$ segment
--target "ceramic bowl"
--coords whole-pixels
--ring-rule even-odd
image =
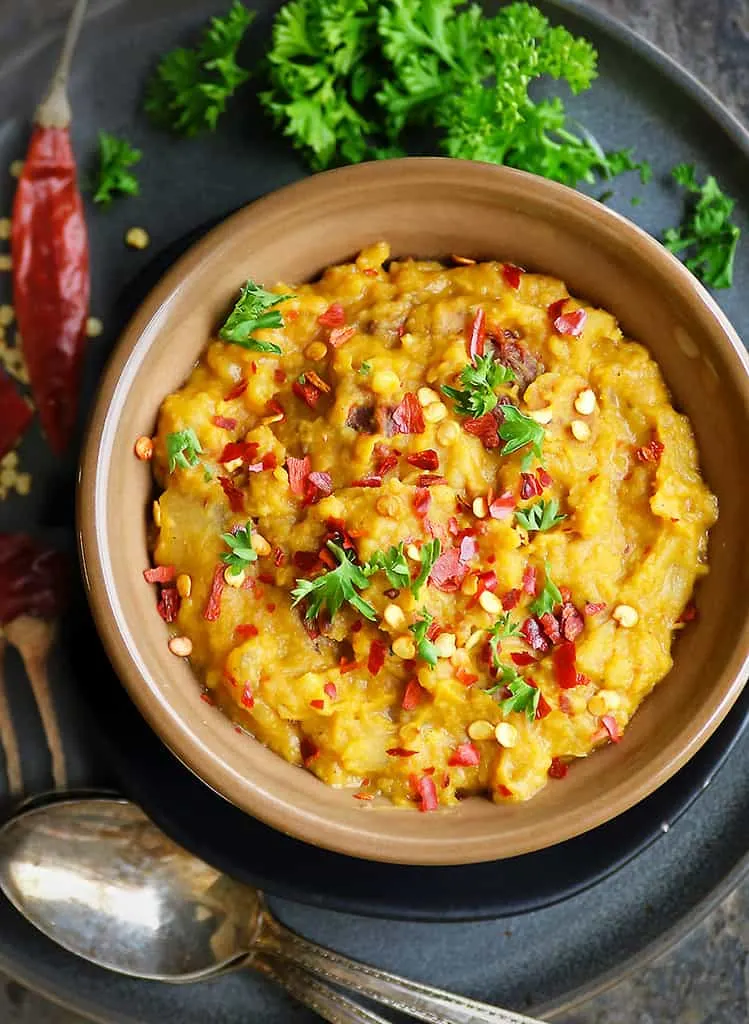
[[[601,204],[563,186],[511,169],[435,157],[364,164],[318,175],[284,188],[239,211],[202,239],[160,281],[125,330],[106,373],[89,428],[79,491],[79,521],[83,567],[95,620],[113,665],[145,718],[173,752],[207,784],[249,814],[310,843],[367,859],[425,865],[469,863],[504,858],[547,847],[597,826],[632,807],[672,776],[714,732],[741,690],[749,656],[749,543],[749,477],[746,473],[746,440],[749,435],[749,364],[741,342],[713,300],[690,273],[655,240]],[[528,803],[501,805],[473,797],[455,808],[424,815],[386,805],[362,806],[348,791],[331,788],[235,730],[227,718],[204,703],[189,664],[168,653],[165,628],[140,572],[149,562],[145,514],[153,494],[150,473],[133,455],[134,439],[153,432],[163,396],[182,384],[244,280],[303,282],[380,238],[389,240],[394,255],[440,257],[456,252],[474,257],[505,260],[564,279],[571,293],[614,313],[628,335],[646,344],[662,369],[677,408],[690,416],[699,446],[703,473],[720,502],[720,518],[711,535],[710,573],[698,586],[699,617],[675,643],[673,669],[637,712],[622,741],[576,764],[563,783],[553,783]]]

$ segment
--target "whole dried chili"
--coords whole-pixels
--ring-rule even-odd
[[[0,534],[0,625],[5,625],[23,614],[49,620],[57,618],[61,610],[62,596],[64,592],[65,563],[62,555],[58,552],[38,544],[26,534]]]
[[[14,200],[12,219],[13,301],[32,389],[43,428],[52,449],[59,454],[67,447],[76,422],[90,288],[88,239],[69,132],[70,110],[66,94],[66,80],[71,53],[82,21],[84,4],[80,1],[73,12],[59,63],[48,94],[36,111],[31,139]]]
[[[33,416],[33,411],[27,402],[22,398],[11,380],[4,372],[0,369],[0,406],[2,413],[0,420],[0,458],[4,457],[7,453],[13,449],[25,432]]]

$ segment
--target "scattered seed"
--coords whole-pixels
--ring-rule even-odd
[[[103,331],[103,324],[100,318],[91,316],[87,319],[86,326],[86,333],[89,338],[99,337]]]
[[[160,528],[162,519],[160,504],[158,500],[154,500],[152,506],[152,514],[154,523],[157,528]]]
[[[445,419],[448,411],[446,406],[441,401],[437,401],[430,404],[425,408],[423,414],[425,421],[434,424],[438,423]]]
[[[591,428],[587,423],[581,420],[573,420],[570,425],[570,429],[572,434],[575,439],[581,442],[584,442],[589,440],[591,436]]]
[[[141,227],[130,227],[125,235],[125,242],[129,247],[140,250],[144,249],[150,244],[150,237],[147,231]]]
[[[450,658],[456,653],[456,638],[454,633],[440,633],[434,641],[435,652],[439,658]]]
[[[597,401],[595,393],[592,389],[588,388],[580,392],[574,402],[574,406],[577,412],[583,415],[591,415],[597,409]]]
[[[12,161],[9,167],[9,171],[10,175],[16,178],[19,178],[23,172],[24,162],[21,158],[16,160]]]
[[[11,223],[10,219],[6,217],[2,217],[0,220],[0,240],[6,240],[10,238],[11,232]]]
[[[396,656],[404,660],[410,660],[414,658],[416,652],[414,643],[410,637],[402,636],[394,641],[392,646],[393,652]]]
[[[483,610],[492,615],[498,615],[502,610],[502,605],[500,600],[492,591],[484,590],[479,597],[479,603]]]
[[[385,395],[393,394],[401,390],[401,383],[397,374],[391,370],[381,370],[374,373],[371,378],[371,382],[370,386],[375,393]]]
[[[192,641],[186,636],[171,637],[168,643],[168,647],[171,653],[178,657],[189,657],[192,652],[193,646]]]
[[[426,407],[439,401],[440,401],[439,394],[431,388],[427,387],[420,387],[417,392],[417,398],[422,407]]]
[[[553,411],[551,405],[540,409],[529,411],[528,416],[539,424],[546,425],[550,423],[553,417]]]
[[[14,321],[14,310],[12,306],[8,304],[2,304],[0,307],[0,323],[3,327],[8,326]]]
[[[153,440],[144,434],[136,440],[134,448],[137,458],[143,461],[148,461],[152,459],[154,450]]]
[[[503,722],[498,724],[494,732],[495,738],[500,745],[506,748],[513,748],[517,742],[518,736],[518,731],[511,723]]]
[[[224,579],[227,585],[235,589],[240,589],[246,578],[246,574],[243,568],[235,570],[232,566],[227,566],[224,572]]]
[[[479,741],[491,739],[494,734],[494,727],[488,720],[476,720],[468,725],[467,732],[470,739]]]
[[[251,538],[251,546],[258,556],[265,557],[269,555],[272,549],[270,543],[260,534],[256,532],[253,532]]]
[[[488,513],[488,505],[486,499],[480,495],[472,501],[472,510],[475,517],[481,519],[485,518]]]
[[[181,574],[177,576],[176,583],[176,587],[178,592],[181,597],[186,599],[190,597],[192,588],[192,579],[190,575],[186,574]]]
[[[321,341],[313,341],[305,348],[305,355],[310,359],[314,361],[320,361],[326,357],[328,349],[326,344]]]
[[[628,605],[623,604],[615,607],[612,613],[612,617],[624,628],[631,628],[635,626],[639,620],[639,614],[634,608]]]
[[[405,624],[405,616],[403,611],[398,605],[391,603],[386,606],[383,613],[383,617],[386,623],[393,629],[401,629]]]

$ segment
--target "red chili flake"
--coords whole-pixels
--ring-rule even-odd
[[[275,383],[281,385],[285,383],[287,379],[287,374],[281,368],[275,368],[273,375]]]
[[[658,440],[657,437],[653,437],[647,445],[640,447],[635,450],[635,456],[638,461],[645,463],[652,463],[657,465],[660,461],[661,456],[664,449],[663,443]]]
[[[584,611],[586,616],[593,616],[605,610],[607,606],[604,602],[595,603],[587,602],[584,606]]]
[[[562,635],[559,621],[552,613],[548,612],[540,616],[539,621],[542,629],[552,644],[556,644],[562,639]]]
[[[382,477],[375,475],[372,476],[368,476],[351,482],[350,487],[370,488],[377,488],[382,486]]]
[[[540,482],[533,473],[521,472],[520,499],[527,500],[535,496],[541,496],[543,488]]]
[[[366,268],[363,270],[363,274],[369,277],[376,277],[378,273],[376,269],[372,268]]]
[[[356,328],[352,326],[341,327],[333,328],[330,332],[328,340],[333,349],[340,347],[353,337],[356,333]]]
[[[521,667],[537,663],[536,660],[533,656],[526,653],[516,652],[510,655],[512,661],[517,665]]]
[[[423,812],[435,811],[439,806],[435,784],[433,780],[425,774],[421,778],[412,776],[413,784],[420,802],[419,810]]]
[[[320,755],[320,750],[312,740],[306,737],[302,737],[300,741],[300,754],[304,765],[307,766]]]
[[[279,422],[285,419],[285,412],[279,400],[275,396],[267,402],[267,408],[269,415],[281,417],[280,418]]]
[[[584,621],[582,616],[575,606],[569,601],[565,601],[562,606],[561,613],[561,628],[562,634],[566,640],[573,641],[584,631]]]
[[[572,715],[574,711],[571,701],[566,692],[567,691],[562,691],[559,695],[558,699],[560,711],[567,715]]]
[[[437,451],[430,449],[426,449],[406,456],[406,461],[411,465],[427,471],[433,471],[437,469],[439,465],[439,457]]]
[[[356,793],[352,794],[353,798],[362,801],[373,801],[375,798],[373,794],[369,793],[361,792]]]
[[[368,670],[371,675],[376,676],[384,664],[387,651],[386,645],[379,640],[373,639],[370,645],[367,666]]]
[[[244,512],[244,497],[242,492],[230,478],[226,476],[219,476],[218,481],[229,503],[230,508],[233,513],[238,514]]]
[[[495,570],[488,570],[477,574],[478,588],[475,596],[479,597],[481,593],[486,591],[495,592],[498,585],[498,579]]]
[[[612,742],[619,743],[622,737],[622,733],[615,717],[611,715],[607,714],[601,717],[601,722],[608,734]]]
[[[543,468],[539,468],[537,472],[537,477],[542,489],[551,486],[553,482],[553,479],[549,473]]]
[[[331,553],[323,546],[318,553],[318,559],[326,566],[330,569],[335,569],[336,563]]]
[[[324,709],[325,704],[324,700],[320,699],[314,699],[310,701],[310,706],[317,710],[321,710]]]
[[[320,325],[332,328],[343,326],[346,320],[346,316],[344,308],[339,302],[334,302],[317,318]]]
[[[249,682],[244,686],[240,700],[241,703],[245,708],[250,709],[254,706],[254,697]]]
[[[314,471],[309,474],[307,483],[313,487],[319,492],[321,496],[326,497],[332,493],[333,489],[331,474],[327,472]],[[306,489],[308,497],[309,486]]]
[[[480,751],[471,741],[460,744],[448,760],[448,766],[452,767],[457,766],[477,766],[480,762]]]
[[[143,575],[147,583],[170,583],[176,578],[176,569],[174,565],[164,565],[144,570]]]
[[[478,555],[478,544],[476,538],[470,535],[466,535],[461,538],[459,550],[459,557],[461,562],[466,563]]]
[[[338,695],[337,688],[334,683],[330,682],[323,687],[323,691],[330,700],[333,701],[337,700]]]
[[[698,610],[693,602],[689,602],[685,607],[677,621],[681,623],[686,623],[695,620],[698,616]]]
[[[501,601],[503,610],[508,611],[515,608],[519,602],[521,591],[518,589],[511,589],[502,597]]]
[[[392,414],[392,421],[395,433],[408,434],[419,434],[424,432],[425,424],[422,407],[414,393],[408,391]]]
[[[535,597],[537,584],[537,575],[536,570],[532,565],[527,565],[524,570],[522,580],[522,590],[527,594]]]
[[[295,380],[292,386],[292,391],[314,411],[322,393],[317,387],[305,379],[303,380]]]
[[[362,620],[357,620],[351,625],[350,630],[352,633],[356,633],[360,632],[363,627],[363,623]]]
[[[422,687],[416,679],[411,679],[407,684],[404,693],[401,704],[402,709],[407,710],[412,710],[420,704],[427,691]]]
[[[251,371],[253,375],[257,374],[258,368],[256,361],[252,360],[250,364]]]
[[[416,514],[421,518],[425,518],[431,501],[431,495],[427,489],[417,487],[414,494],[413,503]]]
[[[450,548],[442,553],[434,563],[429,576],[429,582],[443,592],[455,592],[459,589],[468,572],[468,568],[461,560],[459,548]]]
[[[568,764],[558,757],[553,757],[548,772],[549,778],[560,779],[564,779],[568,773]]]
[[[539,697],[538,705],[536,709],[535,718],[537,720],[543,719],[553,710],[542,694]]]
[[[466,687],[468,687],[476,683],[479,679],[478,675],[469,672],[463,668],[458,668],[455,673],[456,677],[460,683]]]
[[[177,617],[181,603],[179,594],[175,586],[166,586],[162,587],[159,601],[157,605],[157,610],[159,614],[165,622],[170,623],[174,622]]]
[[[348,661],[344,658],[341,658],[339,665],[339,670],[341,674],[345,674],[357,670],[362,666],[362,662],[354,660]]]
[[[208,599],[203,614],[203,618],[208,621],[215,621],[219,618],[221,607],[221,597],[224,587],[225,582],[224,577],[224,565],[220,563],[215,567]]]
[[[325,381],[313,370],[307,370],[304,375],[306,381],[314,386],[322,392],[328,394],[331,390],[330,385]]]
[[[217,461],[222,464],[232,461],[239,458],[246,463],[250,463],[256,457],[259,446],[257,442],[234,441],[227,443]]]
[[[548,306],[549,317],[554,329],[558,334],[576,337],[581,335],[588,316],[584,309],[578,309],[567,312],[561,312],[567,299],[563,299]]]
[[[299,315],[299,309],[286,309],[285,307],[283,315],[285,321],[294,321],[298,319]]]
[[[564,641],[555,648],[552,656],[555,678],[559,686],[563,689],[569,689],[579,685],[576,667],[576,653],[574,644],[568,641]]]
[[[271,602],[272,603],[268,603],[266,607],[268,612],[271,614],[275,613],[276,608],[276,604]]]
[[[502,275],[505,282],[508,286],[514,289],[518,289],[520,285],[521,277],[524,272],[522,268],[510,263],[504,263],[502,266]]]
[[[234,631],[236,636],[242,640],[256,637],[259,633],[258,628],[253,624],[239,624]]]
[[[212,417],[212,423],[217,427],[222,429],[231,430],[235,429],[237,425],[237,421],[235,418],[216,415]]]
[[[284,551],[280,547],[276,546],[273,550],[273,562],[276,567],[279,567],[284,564],[286,557]]]
[[[489,516],[496,520],[503,520],[511,517],[514,513],[516,502],[514,495],[508,491],[492,499],[488,506]]]
[[[374,451],[376,458],[375,471],[377,476],[382,477],[389,471],[397,466],[399,457],[399,453],[380,443],[375,445]]]
[[[560,586],[559,589],[561,598],[563,603],[571,601],[571,592],[569,588],[565,586]]]
[[[507,798],[513,795],[512,791],[504,784],[499,784],[497,787],[497,792],[502,796]]]
[[[297,496],[303,497],[305,494],[305,486],[311,470],[311,461],[309,455],[305,455],[302,459],[296,458],[292,456],[287,456],[286,462],[286,466],[289,477],[289,484],[291,492]]]
[[[432,622],[428,627],[425,635],[427,639],[434,641],[444,631],[440,624],[436,622]]]
[[[242,396],[248,387],[246,379],[242,378],[224,395],[224,401],[230,401]]]
[[[486,330],[485,323],[485,314],[483,309],[479,308],[476,312],[470,324],[468,338],[468,353],[471,363],[475,363],[476,358],[484,355]]]
[[[500,443],[497,420],[490,412],[473,419],[468,419],[463,422],[463,428],[466,433],[478,437],[485,448],[489,450],[499,447]]]
[[[417,481],[417,487],[426,487],[444,485],[448,482],[446,478],[440,475],[422,474]]]
[[[532,649],[546,654],[551,648],[552,644],[543,632],[537,619],[533,618],[527,618],[521,626],[521,632],[526,642]]]
[[[293,563],[300,571],[306,575],[315,570],[319,565],[320,560],[317,552],[297,551],[293,553],[292,559]]]
[[[418,753],[417,751],[408,749],[403,747],[394,747],[386,750],[386,752],[389,756],[405,758],[411,757]]]

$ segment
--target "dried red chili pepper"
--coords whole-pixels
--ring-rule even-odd
[[[407,758],[415,755],[417,751],[401,747],[394,747],[386,750],[386,754],[389,756]]]
[[[151,583],[159,583],[164,584],[171,583],[176,577],[176,569],[174,565],[164,565],[148,569],[143,571],[143,575],[146,582]]]
[[[431,496],[428,489],[417,487],[414,494],[413,504],[416,515],[423,519],[426,515],[431,501]]]
[[[305,379],[294,381],[292,388],[293,392],[310,408],[314,410],[323,392],[312,383]]]
[[[225,476],[219,476],[218,481],[229,503],[230,509],[235,515],[244,512],[244,496],[242,492],[230,478]]]
[[[448,482],[444,476],[431,474],[422,474],[417,481],[417,487],[422,488],[433,486],[446,485]]]
[[[439,805],[434,780],[426,774],[420,777],[412,776],[411,779],[412,785],[419,799],[419,811],[426,812],[437,810]]]
[[[59,616],[65,592],[66,567],[64,558],[59,552],[39,544],[26,534],[0,534],[0,624],[6,624],[23,615],[50,620]]]
[[[444,592],[455,592],[459,589],[468,572],[468,567],[461,559],[459,548],[451,548],[439,555],[432,568],[429,577],[429,582],[438,589]]]
[[[337,686],[332,682],[324,684],[323,691],[328,698],[332,701],[337,700],[338,695]]]
[[[638,461],[645,463],[652,463],[657,465],[660,461],[661,456],[664,449],[664,446],[655,435],[647,445],[639,447],[635,450],[635,456]]]
[[[492,413],[486,413],[479,417],[463,421],[463,428],[466,433],[478,437],[485,448],[489,450],[499,447],[500,443],[497,420]]]
[[[560,779],[565,778],[568,772],[568,765],[558,757],[553,757],[548,772],[549,778]]]
[[[411,434],[419,434],[424,432],[425,424],[422,407],[414,393],[408,392],[404,396],[400,403],[392,413],[392,421],[394,433]]]
[[[502,494],[492,499],[488,506],[489,516],[496,520],[501,520],[509,518],[513,515],[516,503],[514,495],[510,492],[503,492]]]
[[[530,665],[536,663],[536,659],[531,655],[521,652],[513,652],[510,656],[512,661],[517,665],[521,667]]]
[[[223,465],[238,458],[249,465],[256,456],[260,445],[256,442],[237,441],[227,443],[217,461]]]
[[[328,341],[334,349],[340,347],[356,334],[356,328],[352,326],[333,328],[330,332]]]
[[[391,449],[385,445],[379,443],[375,445],[374,452],[376,457],[375,470],[375,475],[381,477],[397,466],[399,456],[398,452]]]
[[[505,282],[508,286],[514,289],[519,289],[521,278],[524,272],[524,270],[516,265],[509,263],[502,264],[502,275]]]
[[[436,471],[439,465],[439,457],[437,452],[431,449],[427,449],[411,454],[407,455],[406,460],[412,466],[428,471]]]
[[[559,686],[563,689],[573,688],[578,685],[578,674],[576,668],[576,653],[574,644],[568,641],[564,641],[555,648],[552,656],[555,678]]]
[[[567,299],[565,298],[550,304],[548,308],[548,314],[554,329],[558,334],[576,337],[582,333],[588,315],[584,309],[578,309],[564,313],[563,309]]]
[[[382,478],[376,475],[372,475],[352,481],[350,487],[369,488],[379,488],[382,484]]]
[[[402,698],[401,707],[405,710],[412,710],[420,704],[423,697],[426,696],[427,691],[423,688],[417,680],[411,679],[407,684]]]
[[[477,766],[480,762],[480,751],[472,742],[468,741],[459,745],[447,761],[449,767],[460,766]]]
[[[334,302],[321,314],[318,317],[318,323],[323,326],[334,328],[344,325],[346,317],[344,308],[340,302]]]
[[[52,449],[59,454],[66,449],[76,422],[90,289],[88,240],[73,153],[69,135],[70,109],[66,94],[67,67],[79,26],[73,18],[50,91],[36,111],[29,147],[15,194],[12,217],[13,303],[34,397],[45,433]]]
[[[619,725],[616,719],[613,715],[608,714],[601,716],[601,722],[609,736],[612,742],[616,743],[620,742],[622,735]]]
[[[2,417],[0,417],[0,459],[13,449],[26,431],[33,417],[33,411],[29,404],[22,398],[12,381],[4,372],[0,369],[0,408],[2,408]]]
[[[242,396],[248,387],[246,379],[242,378],[224,395],[224,401],[230,401]]]
[[[176,621],[181,604],[181,600],[178,592],[176,586],[170,585],[162,586],[159,600],[157,604],[157,612],[165,622],[170,623]]]
[[[484,355],[486,330],[485,325],[485,313],[481,307],[476,312],[470,324],[468,340],[468,353],[471,363],[475,363],[476,358]]]
[[[216,415],[212,417],[212,424],[221,429],[232,430],[236,428],[237,424],[236,418]]]
[[[311,460],[308,454],[301,459],[291,456],[287,456],[286,462],[286,466],[289,478],[289,484],[291,493],[299,497],[303,497],[305,493],[305,486],[311,470]]]
[[[523,472],[521,474],[520,499],[527,500],[532,497],[541,495],[543,488],[541,483],[534,474]]]
[[[210,591],[206,605],[203,614],[203,618],[208,621],[216,621],[219,617],[221,609],[221,596],[225,585],[224,574],[225,567],[221,562],[215,568]]]
[[[249,682],[246,682],[240,700],[241,704],[247,709],[252,709],[255,703],[253,694]]]
[[[367,664],[368,671],[371,675],[376,676],[384,664],[387,651],[386,645],[377,639],[371,641]]]
[[[508,611],[516,607],[520,600],[521,592],[519,589],[512,589],[503,596],[501,600],[503,610]]]

